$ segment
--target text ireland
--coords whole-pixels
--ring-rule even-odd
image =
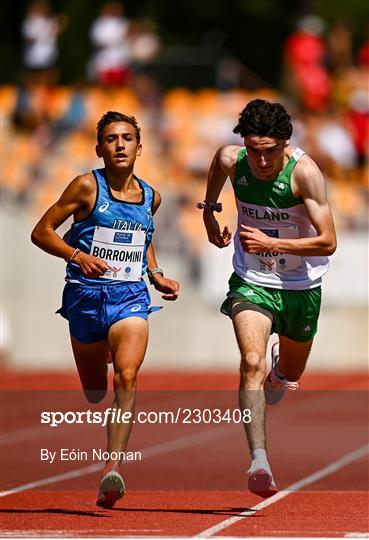
[[[284,221],[290,218],[289,214],[286,212],[277,210],[275,211],[266,210],[262,208],[260,209],[246,206],[242,206],[242,213],[247,216],[251,218],[259,220],[280,221]]]

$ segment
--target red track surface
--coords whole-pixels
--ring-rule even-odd
[[[3,418],[4,452],[0,505],[2,535],[10,536],[197,536],[207,530],[210,536],[281,536],[342,537],[348,534],[368,532],[368,461],[365,449],[356,455],[351,453],[368,443],[367,378],[361,374],[327,375],[308,374],[303,378],[303,391],[289,394],[280,405],[267,411],[270,461],[280,489],[285,489],[319,471],[323,471],[320,478],[308,480],[301,488],[276,501],[269,499],[267,505],[241,518],[236,517],[263,501],[247,491],[245,470],[249,461],[243,429],[240,424],[135,425],[128,451],[142,450],[143,461],[127,462],[123,470],[129,494],[112,510],[101,510],[94,505],[99,474],[98,463],[91,461],[57,461],[52,464],[40,461],[40,447],[55,450],[65,447],[90,451],[91,447],[104,447],[105,431],[97,425],[64,425],[54,429],[40,424],[40,410],[85,410],[93,407],[82,403],[78,382],[74,374],[28,374],[7,373],[3,379],[5,414]],[[236,407],[237,375],[213,374],[143,374],[139,386],[142,410],[164,410],[184,405],[203,408],[219,402],[225,407]],[[56,481],[46,480],[64,473],[67,479]],[[100,409],[111,405],[107,398]],[[324,472],[326,467],[333,463],[333,470]],[[19,487],[19,493],[4,493]],[[22,487],[32,482],[33,490]],[[69,472],[79,470],[74,478]],[[347,461],[336,461],[348,455]],[[93,471],[83,470],[92,465]]]

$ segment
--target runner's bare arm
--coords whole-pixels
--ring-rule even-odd
[[[219,196],[228,176],[233,180],[235,166],[237,161],[237,157],[240,147],[232,145],[229,145],[219,148],[214,157],[209,170],[205,202],[217,202]],[[221,232],[218,222],[214,216],[213,212],[204,209],[203,216],[204,223],[207,231],[209,242],[220,248],[225,247],[231,242],[232,234],[227,224]]]
[[[58,201],[48,209],[37,224],[32,232],[31,238],[33,243],[48,253],[64,259],[68,261],[76,249],[68,245],[55,231],[62,224],[72,215],[77,219],[81,219],[87,215],[93,206],[96,193],[96,183],[91,174],[86,174],[77,177],[70,183],[63,193]],[[103,275],[107,268],[106,263],[98,258],[82,252],[79,252],[73,261],[79,264],[84,275],[88,277],[97,277]]]
[[[155,214],[159,207],[161,203],[161,196],[159,192],[155,190],[154,193],[153,210],[153,214]]]
[[[336,248],[336,235],[332,216],[327,199],[324,178],[319,168],[308,156],[304,156],[296,167],[293,178],[292,187],[295,196],[302,197],[308,215],[312,224],[317,232],[317,236],[308,238],[288,239],[271,238],[258,229],[242,225],[243,230],[240,234],[240,238],[245,250],[251,253],[266,252],[276,252],[306,256],[327,256],[333,254]]]

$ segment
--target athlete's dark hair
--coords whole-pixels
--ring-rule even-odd
[[[136,134],[137,142],[140,143],[141,131],[136,119],[134,116],[129,116],[119,112],[113,111],[108,111],[101,117],[97,124],[97,140],[99,144],[102,142],[102,137],[103,129],[110,124],[114,122],[125,122],[131,124],[135,128]]]
[[[274,137],[279,139],[288,140],[292,133],[292,128],[291,119],[286,110],[280,103],[274,103],[259,99],[255,99],[247,104],[247,105],[241,112],[239,116],[239,122],[232,132],[238,133],[243,137],[251,135]]]

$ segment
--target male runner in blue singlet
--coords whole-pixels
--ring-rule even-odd
[[[111,356],[114,368],[114,408],[131,414],[131,422],[109,422],[107,451],[112,455],[124,453],[132,426],[137,374],[145,354],[148,338],[148,315],[152,309],[146,284],[142,277],[147,271],[150,281],[166,300],[175,300],[179,292],[179,283],[164,276],[156,261],[154,249],[151,241],[154,229],[153,217],[161,202],[160,194],[133,173],[136,157],[141,154],[140,129],[135,118],[118,112],[109,111],[98,121],[96,154],[103,159],[105,167],[76,177],[68,186],[57,202],[47,210],[32,232],[32,241],[43,250],[67,261],[66,282],[60,314],[68,320],[73,351],[83,390],[88,401],[96,404],[105,397],[107,390],[107,360]],[[119,469],[121,461],[109,459],[102,475],[97,502],[99,506],[110,508],[124,495],[125,487]],[[54,231],[72,215],[74,219],[71,230],[62,238]]]
[[[333,221],[326,195],[324,178],[317,165],[300,148],[292,148],[289,143],[292,132],[290,116],[281,104],[257,99],[250,102],[242,111],[234,131],[243,137],[244,146],[228,145],[217,150],[210,169],[205,200],[198,206],[204,209],[203,217],[209,241],[221,249],[231,243],[231,232],[226,225],[222,232],[213,211],[220,211],[218,199],[227,177],[231,178],[237,206],[238,225],[234,240],[233,273],[229,281],[229,291],[220,311],[232,318],[234,328],[241,355],[239,397],[241,410],[251,410],[251,422],[244,424],[251,455],[248,484],[250,490],[266,498],[277,491],[267,457],[265,426],[265,404],[274,405],[280,401],[288,388],[297,388],[297,382],[304,370],[317,327],[321,301],[321,279],[328,269],[328,256],[336,250],[336,238]],[[266,350],[269,337],[272,332],[279,334],[279,342],[272,347],[272,369],[266,378]]]

